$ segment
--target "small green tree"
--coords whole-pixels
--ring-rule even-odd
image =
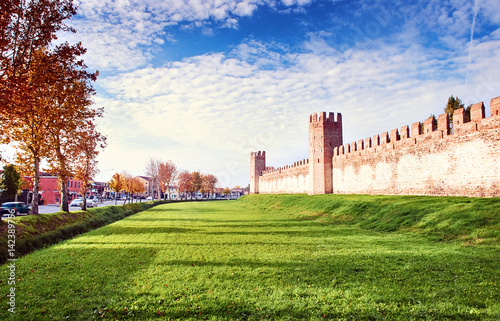
[[[454,110],[465,107],[464,106],[464,105],[460,98],[459,98],[452,95],[449,98],[445,108],[444,107],[444,111],[450,115],[450,118],[453,114]]]
[[[462,108],[464,108],[464,105],[460,98],[451,95],[449,98],[447,103],[444,109],[444,112],[448,113],[451,125],[452,123],[453,125],[453,114],[455,110]],[[470,113],[471,105],[470,105],[465,108],[466,120],[466,122],[470,121]]]
[[[16,169],[14,165],[10,164],[3,167],[4,171],[0,181],[0,185],[1,197],[2,201],[17,201],[17,197],[19,189],[21,182],[21,176]]]

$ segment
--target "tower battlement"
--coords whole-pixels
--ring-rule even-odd
[[[260,158],[264,158],[265,160],[265,151],[259,151],[257,152],[251,152],[251,157]]]
[[[342,115],[339,113],[337,113],[337,117],[335,121],[335,113],[333,112],[325,113],[327,112],[322,112],[320,113],[314,113],[309,116],[309,123],[322,123],[320,124],[329,123],[333,123],[339,125],[343,124],[342,123]]]

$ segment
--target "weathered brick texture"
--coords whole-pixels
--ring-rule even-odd
[[[260,193],[270,194],[283,193],[308,193],[309,189],[309,160],[301,160],[303,161],[296,162],[291,166],[286,166],[275,169],[273,168],[267,168],[262,174],[259,181],[259,187]]]

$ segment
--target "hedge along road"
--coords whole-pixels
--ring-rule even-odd
[[[216,320],[283,320],[366,319],[385,318],[393,320],[424,319],[467,319],[500,320],[498,260],[498,250],[494,247],[480,246],[472,247],[434,242],[412,234],[385,233],[363,230],[354,226],[332,225],[296,219],[283,210],[248,204],[241,200],[235,201],[177,203],[160,205],[54,246],[29,254],[15,262],[15,286],[8,285],[9,264],[2,265],[1,292],[4,298],[15,288],[15,313],[10,312],[6,300],[2,300],[0,319],[29,320],[149,319]]]

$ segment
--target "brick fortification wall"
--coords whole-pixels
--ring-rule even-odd
[[[332,164],[333,193],[438,195],[479,196],[493,197],[500,196],[500,96],[491,100],[491,117],[485,118],[483,103],[474,104],[471,109],[471,122],[465,122],[465,112],[463,108],[455,111],[453,115],[453,125],[450,130],[448,115],[439,115],[437,129],[430,119],[425,121],[423,133],[420,129],[420,123],[414,123],[411,128],[411,134],[408,126],[379,135],[335,148]]]
[[[292,164],[294,165],[277,168],[268,167],[265,171],[263,171],[259,181],[259,193],[270,194],[295,193],[308,193],[309,189],[309,164],[308,160],[303,160]]]
[[[250,193],[297,193],[320,194],[328,193],[349,194],[393,194],[477,196],[500,197],[500,96],[491,100],[490,108],[492,116],[485,118],[484,103],[473,104],[470,114],[470,121],[466,121],[466,111],[462,108],[454,112],[452,125],[447,114],[439,115],[437,127],[430,118],[426,120],[422,130],[419,122],[414,123],[411,127],[407,126],[349,144],[343,145],[342,138],[342,119],[340,114],[334,120],[334,113],[312,114],[309,119],[309,159],[276,169],[265,166],[265,152],[251,153],[250,186]]]

